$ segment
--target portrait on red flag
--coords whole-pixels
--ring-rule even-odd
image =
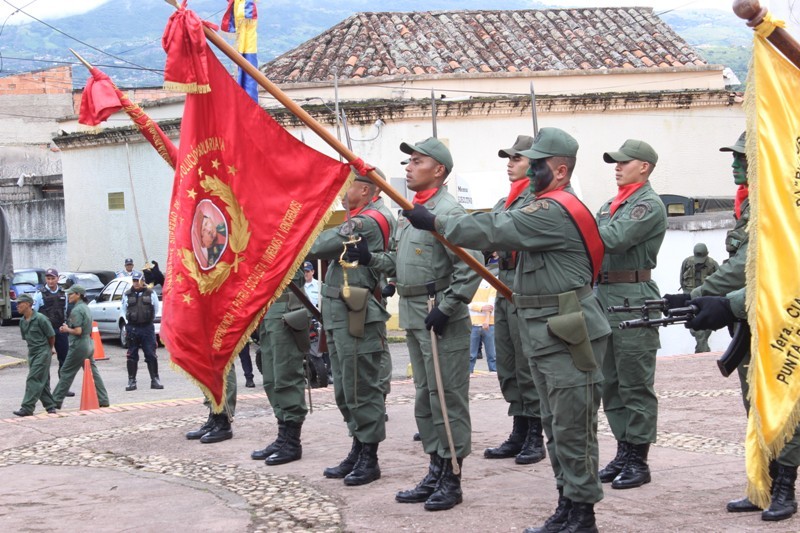
[[[192,225],[192,243],[194,254],[202,270],[212,269],[217,263],[225,250],[228,242],[228,225],[222,212],[210,199],[204,199],[197,204]]]

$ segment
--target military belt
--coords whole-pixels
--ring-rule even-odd
[[[651,269],[642,269],[640,270],[625,270],[600,272],[598,279],[598,283],[602,284],[625,283],[629,283],[646,282],[651,280]]]
[[[326,284],[322,284],[320,290],[320,294],[326,297],[334,299],[342,299],[342,292],[341,288],[331,286]],[[352,287],[356,287],[355,285],[351,285]]]
[[[427,284],[415,285],[403,285],[398,283],[396,286],[398,294],[403,297],[411,297],[424,295],[428,295],[428,288]],[[450,286],[451,282],[451,278],[449,276],[445,278],[436,279],[434,283],[436,292],[440,291]]]
[[[514,293],[512,300],[515,306],[520,309],[529,308],[535,308],[558,307],[559,303],[559,294],[541,295],[523,295]],[[589,284],[575,290],[575,292],[579,300],[591,294],[593,290]]]

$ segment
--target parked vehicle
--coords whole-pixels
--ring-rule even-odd
[[[126,319],[121,310],[123,294],[132,287],[132,280],[130,276],[113,279],[105,286],[95,300],[88,304],[93,320],[97,323],[101,337],[113,337],[118,339],[122,347],[127,348]],[[158,337],[160,332],[161,314],[161,306],[154,320],[155,332]],[[161,302],[161,287],[158,286],[154,289]]]
[[[91,302],[97,297],[108,282],[100,279],[96,274],[89,272],[60,272],[58,278],[58,285],[65,290],[75,284],[82,285],[86,290],[86,295],[87,301]]]
[[[20,318],[21,314],[17,310],[17,299],[20,294],[33,294],[44,287],[45,281],[45,269],[29,268],[27,269],[15,269],[9,290],[9,294],[11,302],[11,314],[12,318]]]

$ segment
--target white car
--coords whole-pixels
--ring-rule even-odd
[[[122,346],[127,348],[126,318],[121,311],[123,294],[132,287],[132,280],[130,276],[113,279],[105,286],[95,300],[88,304],[93,321],[97,322],[101,337],[113,337],[118,338]],[[161,314],[161,305],[154,321],[155,332],[158,338],[160,332]],[[161,301],[161,287],[157,286],[155,290]]]

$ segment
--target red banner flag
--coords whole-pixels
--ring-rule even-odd
[[[95,126],[106,120],[112,115],[121,109],[127,113],[139,130],[167,163],[174,168],[177,160],[177,148],[161,129],[144,111],[117,88],[108,75],[93,66],[90,70],[91,77],[87,81],[85,88],[82,94],[79,116],[79,122],[86,125]]]
[[[188,56],[201,53],[206,60],[210,93],[187,94],[181,130],[181,139],[170,207],[167,278],[165,284],[161,333],[174,363],[197,382],[218,412],[222,407],[226,371],[271,302],[290,281],[330,213],[330,207],[348,181],[350,167],[311,149],[293,137],[240,89],[202,39],[182,39],[185,44],[167,47],[168,53],[177,53],[193,64],[200,63]],[[172,17],[165,35],[184,35],[185,31],[169,27],[192,18],[185,13]],[[194,31],[201,26],[195,23],[187,31]]]

